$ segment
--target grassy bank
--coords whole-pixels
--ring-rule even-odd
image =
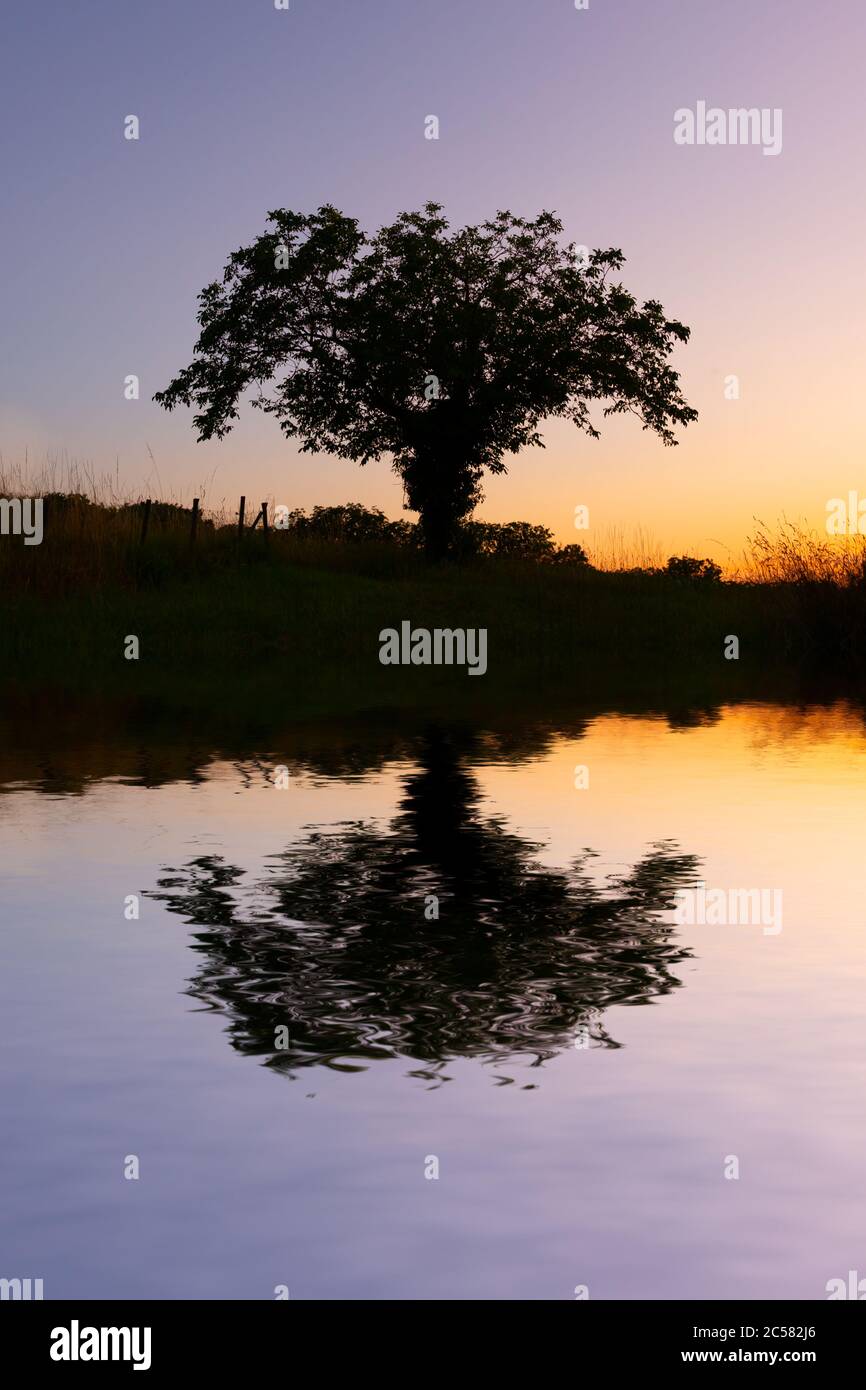
[[[657,568],[601,569],[542,544],[532,529],[486,528],[484,541],[514,547],[515,536],[530,554],[484,553],[441,565],[429,565],[411,542],[410,529],[349,537],[317,534],[310,528],[265,534],[200,520],[193,544],[188,511],[178,507],[153,508],[144,544],[140,507],[55,504],[47,514],[43,544],[29,547],[10,535],[0,541],[0,676],[6,688],[112,692],[122,697],[187,699],[195,707],[232,699],[247,708],[281,702],[301,712],[521,700],[564,694],[615,697],[628,690],[650,702],[704,691],[708,700],[740,699],[774,685],[858,687],[866,671],[866,583],[860,554],[794,543],[790,535],[756,550],[753,571],[728,580]],[[486,628],[488,635],[488,673],[473,678],[461,667],[383,667],[379,661],[379,633],[406,620],[416,628]],[[140,644],[139,660],[125,660],[125,639],[133,635]],[[740,658],[725,659],[726,642],[736,636]]]
[[[363,552],[353,557],[344,551],[329,569],[316,557],[259,555],[216,566],[190,558],[167,574],[130,575],[122,587],[104,585],[51,595],[31,590],[0,598],[4,675],[136,688],[168,681],[247,681],[279,677],[296,692],[342,690],[348,682],[371,698],[488,682],[501,689],[574,676],[603,682],[620,677],[636,685],[655,674],[715,673],[721,681],[755,680],[772,668],[820,669],[855,678],[861,675],[865,610],[862,593],[832,588],[731,583],[704,585],[639,575],[551,571],[529,564],[446,566],[429,570],[418,562],[406,572],[383,575]],[[459,668],[392,668],[379,665],[379,631],[408,619],[417,627],[485,627],[488,632],[488,673],[475,679]],[[130,634],[139,638],[140,660],[124,659],[124,640]],[[725,641],[731,634],[739,638],[739,661],[725,660]]]

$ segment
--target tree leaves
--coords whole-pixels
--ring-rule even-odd
[[[275,415],[285,435],[299,438],[303,450],[328,452],[363,463],[389,454],[406,485],[408,505],[445,533],[478,502],[482,471],[505,472],[505,456],[542,443],[538,427],[547,416],[562,416],[593,438],[598,436],[589,405],[601,401],[604,416],[631,411],[668,446],[676,443],[674,429],[695,419],[668,358],[690,331],[651,300],[642,305],[614,278],[625,261],[620,250],[594,251],[587,257],[573,244],[562,244],[562,222],[550,211],[528,221],[503,210],[482,224],[451,231],[439,204],[429,203],[367,238],[353,220],[327,204],[309,216],[278,208],[269,214],[269,229],[253,243],[231,254],[222,276],[199,294],[199,336],[192,361],[155,400],[169,410],[180,404],[194,407],[199,440],[224,437],[237,417],[239,400],[249,391],[253,405]],[[424,389],[431,376],[438,382],[435,395]]]

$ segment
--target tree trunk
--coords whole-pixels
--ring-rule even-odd
[[[430,561],[441,561],[451,553],[457,539],[460,522],[470,514],[480,495],[476,474],[462,452],[451,446],[436,445],[417,452],[408,460],[402,470],[408,506],[419,513],[425,552]]]
[[[428,501],[421,511],[420,524],[423,535],[425,554],[429,560],[437,562],[446,559],[450,551],[454,537],[454,526],[445,508],[436,499]]]

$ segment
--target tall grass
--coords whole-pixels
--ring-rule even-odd
[[[660,544],[639,526],[627,533],[622,527],[612,527],[603,533],[599,541],[588,547],[589,560],[596,569],[608,572],[617,572],[633,570],[644,570],[649,571],[659,569],[664,565],[666,557]]]
[[[866,571],[866,536],[859,535],[834,537],[822,535],[800,523],[783,521],[775,532],[761,522],[754,536],[749,538],[743,560],[734,575],[743,582],[793,586],[830,585],[843,589],[862,585]]]
[[[153,453],[148,446],[151,468],[141,489],[135,490],[121,484],[118,464],[114,472],[98,470],[88,461],[79,460],[64,453],[44,456],[38,465],[34,464],[26,449],[21,459],[10,461],[0,451],[0,497],[36,498],[51,495],[77,496],[96,506],[113,509],[138,502],[149,496],[158,502],[188,508],[193,495],[199,496],[203,507],[212,517],[226,519],[228,515],[224,501],[214,505],[208,503],[210,488],[205,482],[187,498],[177,493],[167,494]]]

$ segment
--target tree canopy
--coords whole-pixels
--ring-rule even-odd
[[[457,524],[481,501],[483,473],[504,473],[508,456],[527,446],[544,446],[538,427],[547,417],[565,417],[590,436],[598,437],[589,406],[598,400],[605,415],[632,412],[667,445],[676,444],[675,429],[695,419],[669,359],[675,344],[687,341],[690,331],[652,300],[640,304],[616,279],[625,259],[618,249],[588,252],[562,241],[562,222],[548,211],[529,221],[504,210],[488,221],[451,232],[440,204],[430,203],[366,237],[354,219],[327,205],[308,215],[281,209],[269,213],[268,231],[230,256],[221,279],[206,286],[199,296],[199,335],[192,361],[155,400],[169,410],[180,404],[194,407],[199,440],[222,437],[231,429],[242,397],[251,390],[251,404],[275,416],[286,437],[299,439],[303,451],[331,453],[363,464],[389,455],[404,484],[408,508],[418,512],[430,552],[446,552]]]

